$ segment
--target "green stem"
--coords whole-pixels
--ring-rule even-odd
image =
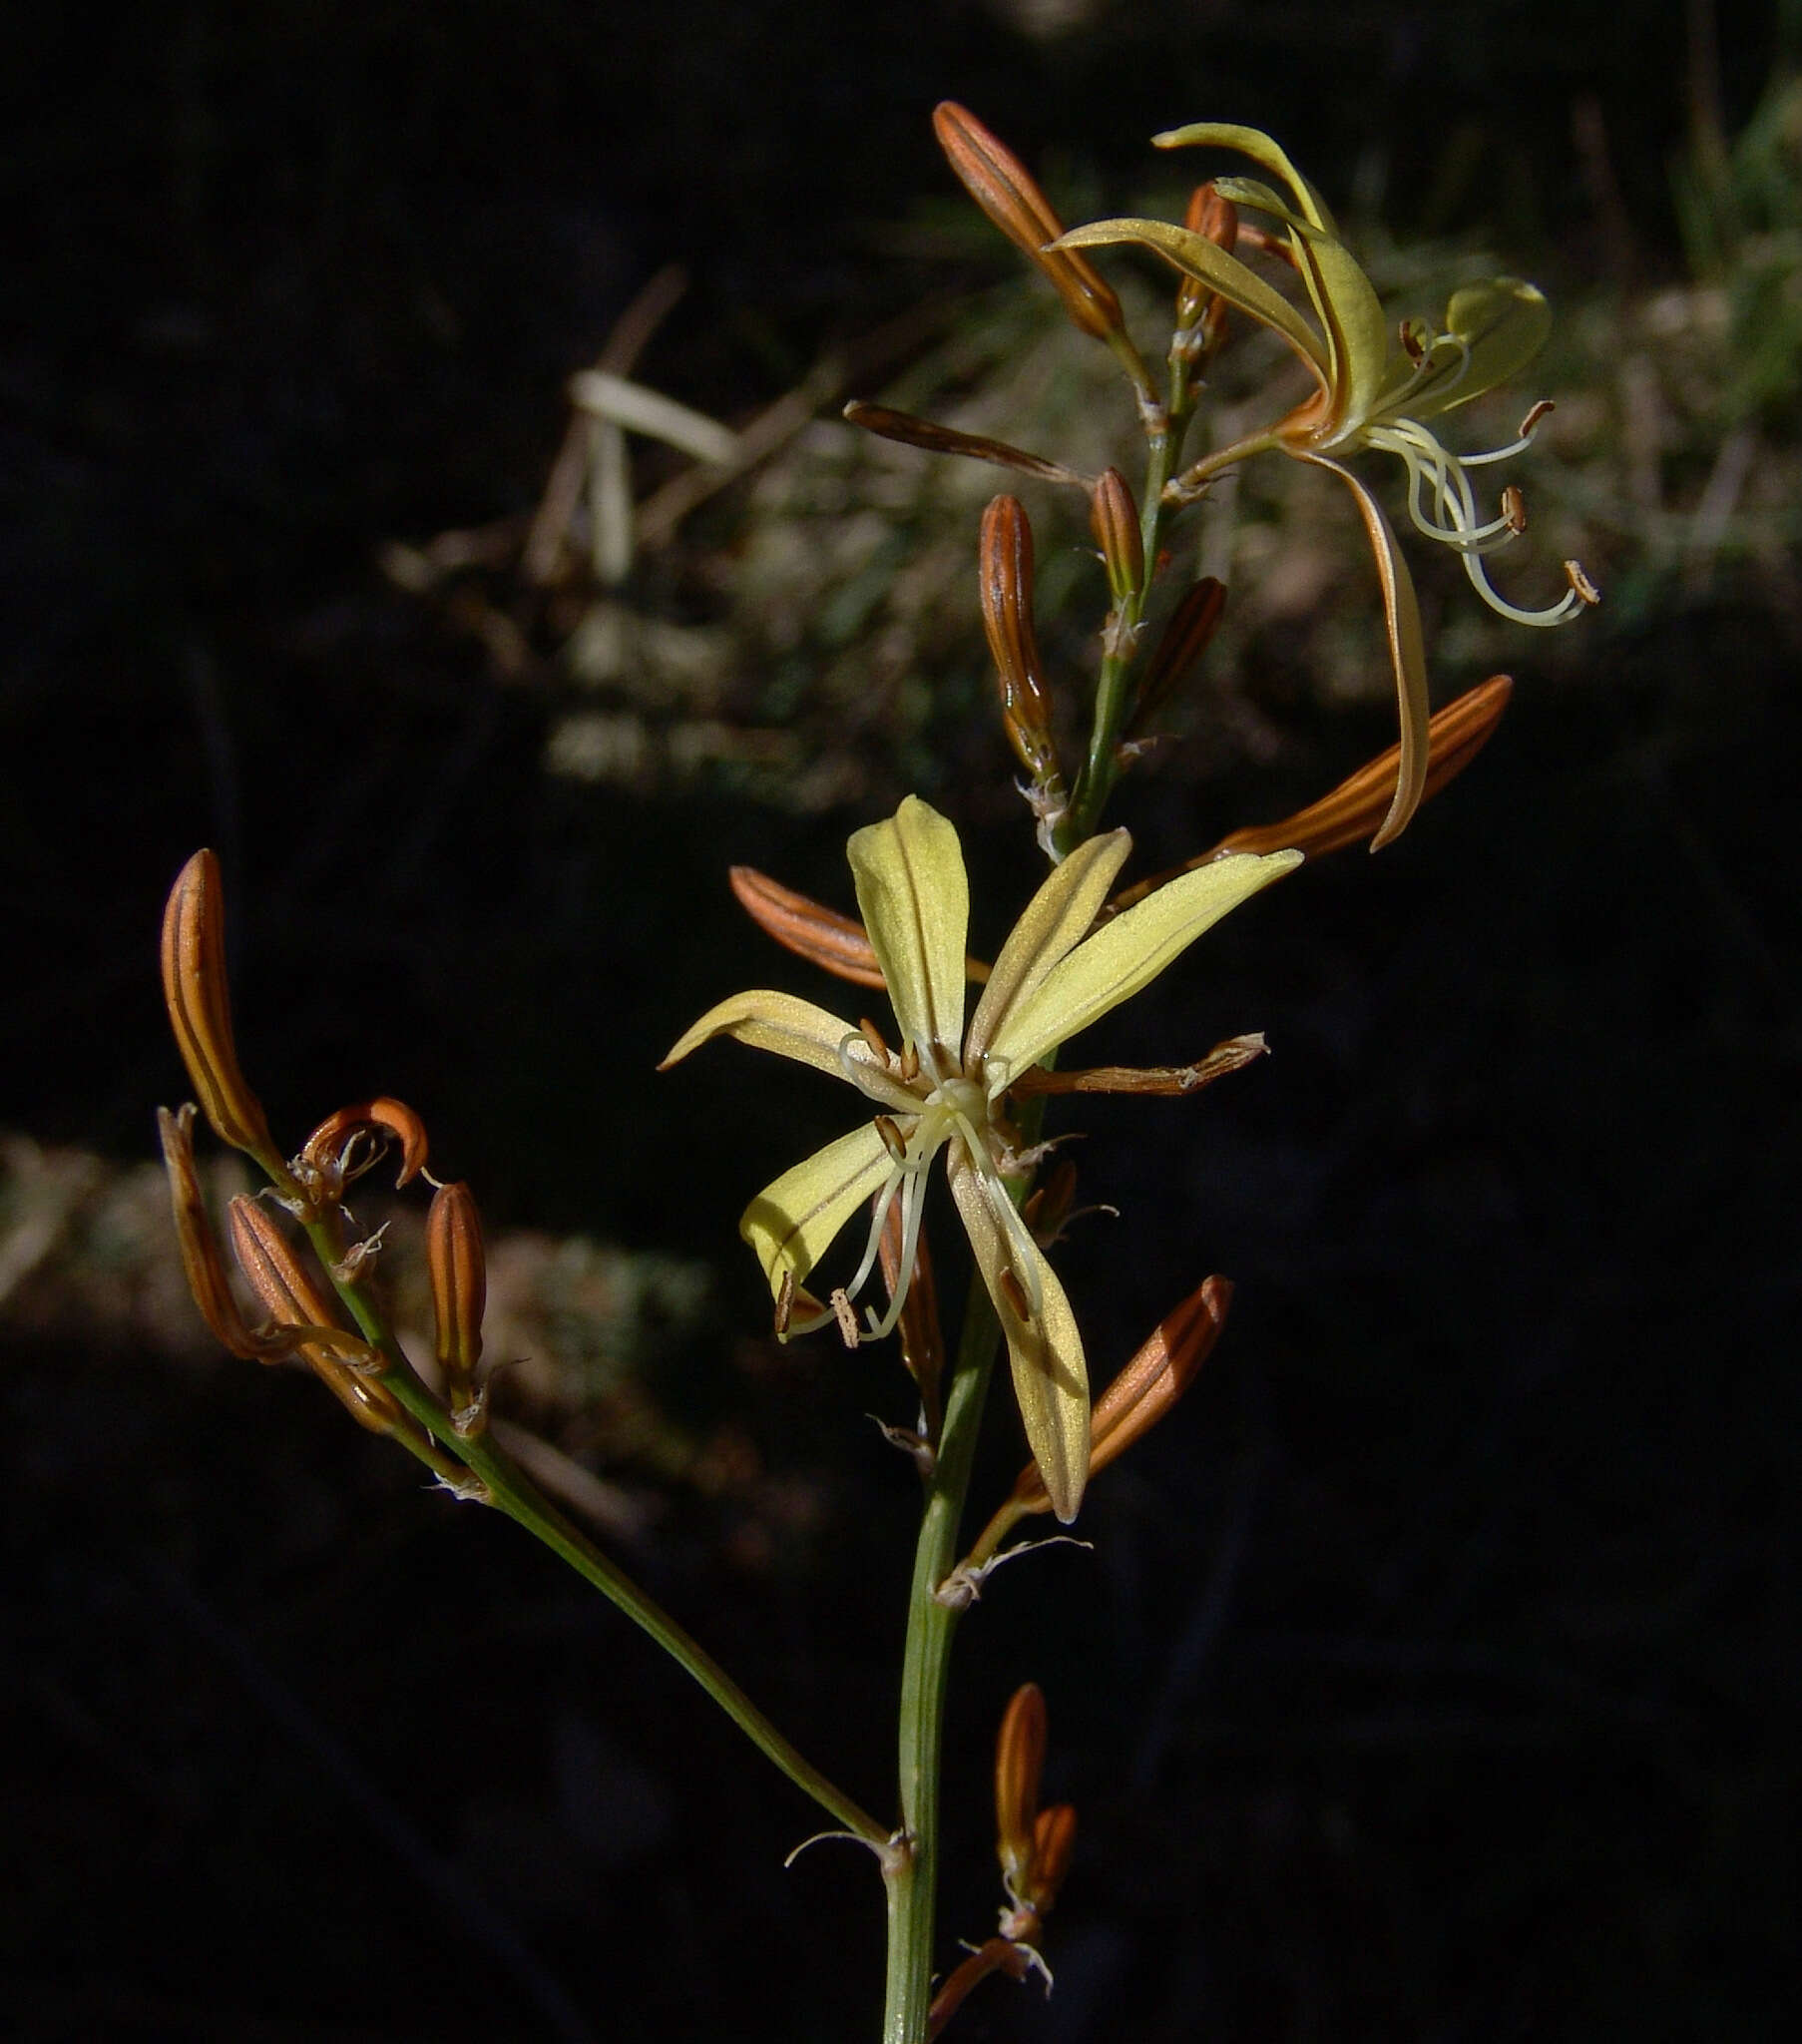
[[[909,1848],[886,1868],[889,1926],[887,1988],[882,2044],[924,2044],[931,2000],[943,1716],[952,1640],[960,1613],[934,1595],[957,1562],[959,1532],[986,1395],[1001,1330],[986,1289],[974,1275],[918,1542],[911,1585],[899,1715],[899,1772],[903,1832]]]
[[[819,1804],[840,1827],[883,1852],[891,1833],[803,1758],[701,1646],[556,1508],[531,1479],[483,1434],[458,1435],[441,1402],[419,1377],[362,1285],[337,1280],[337,1290],[368,1341],[388,1364],[376,1380],[481,1482],[488,1501],[528,1531],[613,1602],[684,1670],[777,1768]],[[326,1270],[342,1260],[343,1246],[329,1220],[315,1220],[306,1229]]]

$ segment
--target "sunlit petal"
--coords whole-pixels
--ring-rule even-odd
[[[658,1067],[666,1070],[714,1037],[722,1036],[790,1058],[854,1083],[871,1098],[907,1113],[918,1106],[917,1097],[890,1077],[856,1027],[801,999],[771,990],[749,990],[728,998],[707,1012],[681,1036]]]
[[[1411,417],[1426,418],[1452,409],[1486,393],[1511,377],[1538,355],[1552,332],[1552,311],[1539,288],[1519,278],[1503,277],[1463,287],[1452,296],[1447,310],[1445,332],[1461,345],[1455,350],[1445,350],[1445,369],[1436,364],[1407,395],[1406,410]]]
[[[1282,336],[1324,383],[1329,373],[1327,348],[1295,307],[1250,268],[1203,236],[1168,223],[1139,218],[1120,218],[1087,224],[1067,233],[1055,247],[1103,246],[1130,242],[1152,249],[1185,273],[1199,279],[1228,302]]]
[[[966,1045],[967,1062],[975,1063],[1005,1026],[1010,1010],[1029,999],[1046,977],[1088,934],[1131,845],[1124,828],[1087,840],[1054,869],[1033,898],[1004,945],[970,1024]]]
[[[882,968],[904,1038],[928,1055],[936,1045],[947,1059],[955,1058],[963,1034],[968,888],[956,827],[920,798],[909,795],[891,819],[855,831],[847,846],[861,915]]]
[[[1301,862],[1300,852],[1286,850],[1268,855],[1229,854],[1176,879],[1099,929],[1046,975],[1032,995],[1011,1007],[989,1050],[992,1073],[997,1062],[1018,1073],[1147,985],[1200,934],[1241,902]]]
[[[947,1169],[953,1196],[971,1243],[974,1257],[1007,1338],[1015,1388],[1031,1451],[1058,1517],[1068,1524],[1079,1508],[1088,1471],[1090,1444],[1090,1406],[1086,1365],[1080,1333],[1066,1294],[1046,1260],[1029,1242],[1024,1253],[997,1219],[990,1202],[996,1197],[960,1142],[952,1142]],[[1040,1311],[1022,1316],[1003,1273],[1012,1273],[1021,1291],[1033,1285],[1042,1300]],[[1014,1259],[1028,1251],[1035,1262],[1030,1276],[1015,1269]]]
[[[1264,167],[1288,185],[1300,212],[1310,226],[1328,235],[1336,235],[1335,224],[1323,201],[1275,141],[1263,132],[1236,124],[1196,123],[1154,135],[1153,146],[1168,149],[1195,146],[1215,146],[1231,149]]]
[[[884,1186],[894,1163],[874,1123],[865,1123],[795,1166],[763,1190],[746,1209],[739,1223],[740,1236],[758,1256],[773,1294],[780,1294],[784,1274],[801,1282],[853,1215]]]

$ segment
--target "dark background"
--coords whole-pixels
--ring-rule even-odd
[[[157,1010],[153,933],[168,880],[198,841],[226,857],[244,1058],[282,1131],[375,1087],[416,1102],[488,1220],[711,1260],[713,1317],[650,1388],[672,1423],[748,1455],[757,1483],[672,1483],[644,1569],[652,1585],[851,1792],[883,1808],[911,1497],[862,1413],[907,1416],[898,1388],[821,1347],[772,1352],[732,1229],[747,1193],[840,1117],[837,1100],[725,1050],[654,1084],[655,1057],[707,1001],[767,977],[812,992],[734,918],[721,869],[743,858],[843,903],[842,839],[877,803],[800,815],[722,784],[621,791],[545,778],[549,704],[376,572],[381,545],[530,508],[564,424],[559,390],[655,267],[679,259],[693,283],[646,374],[683,400],[734,418],[920,299],[1002,274],[909,262],[887,231],[951,191],[927,119],[945,95],[1115,205],[1133,193],[1152,129],[1211,116],[1274,129],[1330,191],[1378,168],[1394,233],[1477,237],[1570,293],[1683,281],[1671,197],[1693,75],[1678,5],[1097,5],[1063,34],[1025,34],[999,6],[658,8],[142,5],[127,23],[79,6],[14,14],[1,157],[18,268],[7,289],[1,842],[11,926],[0,983],[0,1125],[129,1164],[182,1080]],[[1582,677],[1544,685],[1528,642],[1502,735],[1392,852],[1324,863],[1233,920],[1108,1033],[1109,1054],[1159,1061],[1261,1026],[1279,1055],[1192,1108],[1107,1103],[1087,1117],[1086,1190],[1121,1207],[1066,1257],[1100,1371],[1207,1269],[1240,1286],[1227,1342],[1177,1420],[1097,1489],[1074,1548],[1008,1571],[964,1629],[950,1711],[944,1954],[994,1921],[987,1757],[1006,1694],[1032,1676],[1052,1702],[1051,1792],[1081,1807],[1080,1857],[1047,1940],[1057,1996],[987,1986],[951,2034],[1057,2040],[1777,2036],[1794,2021],[1797,1444],[1795,616],[1732,571],[1587,620]],[[881,1904],[873,1871],[830,1843],[780,1868],[813,1814],[626,1625],[504,1525],[420,1495],[413,1465],[349,1428],[310,1383],[12,1328],[5,1344],[0,1992],[30,2039],[870,2036],[879,2004]],[[1201,822],[1180,774],[1128,789],[1120,812],[1158,860],[1309,795],[1387,741],[1384,719],[1293,692],[1281,751]],[[1017,822],[946,769],[927,791],[961,817],[995,925],[1032,871]],[[1779,45],[1772,15],[1752,6],[1717,16],[1726,127],[1751,113]],[[1600,118],[1615,184],[1598,192],[1574,135]],[[1004,1434],[978,1487],[993,1496],[1019,1452]]]

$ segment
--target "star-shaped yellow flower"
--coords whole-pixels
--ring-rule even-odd
[[[1533,284],[1508,276],[1464,287],[1452,295],[1441,332],[1413,319],[1393,328],[1368,277],[1343,244],[1324,204],[1276,143],[1256,129],[1204,122],[1156,136],[1158,147],[1213,145],[1237,151],[1282,180],[1287,196],[1251,179],[1215,179],[1219,196],[1271,216],[1286,230],[1288,255],[1303,283],[1316,324],[1240,259],[1203,235],[1169,223],[1137,218],[1096,222],[1069,232],[1055,246],[1060,250],[1131,242],[1146,246],[1287,342],[1310,371],[1317,387],[1281,420],[1205,457],[1172,487],[1196,493],[1209,478],[1257,452],[1276,450],[1336,474],[1354,497],[1378,566],[1401,714],[1401,750],[1395,798],[1372,849],[1399,833],[1421,798],[1427,763],[1428,687],[1420,618],[1412,578],[1376,496],[1337,458],[1371,448],[1398,456],[1409,473],[1409,514],[1419,532],[1460,552],[1473,585],[1492,608],[1520,624],[1557,626],[1599,599],[1577,562],[1566,563],[1569,590],[1555,605],[1532,611],[1508,602],[1491,585],[1482,559],[1526,529],[1519,491],[1505,492],[1501,514],[1486,521],[1479,512],[1468,470],[1522,453],[1547,405],[1536,406],[1513,443],[1480,454],[1454,455],[1422,422],[1486,394],[1537,355],[1550,331],[1552,313]]]
[[[745,1209],[739,1232],[758,1255],[787,1329],[800,1332],[836,1316],[853,1338],[875,1338],[896,1322],[918,1244],[928,1166],[944,1149],[950,1189],[1005,1334],[1028,1441],[1060,1518],[1074,1518],[1088,1473],[1090,1405],[1083,1345],[1067,1296],[1019,1213],[1007,1181],[1023,1177],[1005,1095],[1066,1040],[1141,989],[1214,921],[1301,861],[1299,851],[1226,855],[1173,881],[1098,928],[1093,927],[1131,843],[1124,829],[1087,841],[1050,874],[1007,939],[966,1028],[967,879],[955,826],[918,797],[907,797],[893,818],[855,832],[847,845],[859,906],[901,1029],[901,1050],[803,1000],[767,989],[742,993],[709,1010],[671,1049],[666,1068],[720,1034],[813,1066],[851,1083],[880,1111],[772,1183]],[[874,1201],[874,1216],[860,1265],[826,1310],[798,1288],[855,1212]],[[857,1329],[850,1304],[875,1269],[884,1222],[899,1199],[902,1231],[900,1274],[888,1311]]]

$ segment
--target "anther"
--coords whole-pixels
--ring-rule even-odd
[[[834,1288],[830,1296],[830,1304],[843,1341],[847,1348],[854,1349],[860,1345],[861,1335],[855,1309],[844,1287]]]
[[[877,1115],[874,1119],[874,1127],[890,1156],[898,1164],[906,1163],[907,1145],[896,1123],[887,1115]]]
[[[1032,1310],[1027,1291],[1012,1267],[1004,1267],[1000,1273],[998,1282],[1001,1291],[1012,1309],[1021,1320],[1031,1320]]]
[[[904,1084],[911,1084],[918,1078],[920,1069],[920,1060],[917,1046],[909,1042],[904,1045],[898,1064],[898,1075]]]
[[[785,1268],[782,1272],[774,1301],[774,1331],[778,1339],[786,1340],[788,1334],[795,1296],[796,1282],[792,1270]]]
[[[1502,490],[1501,509],[1503,519],[1511,533],[1517,537],[1525,533],[1527,526],[1527,516],[1524,495],[1517,485],[1508,485]]]
[[[1541,420],[1556,408],[1555,400],[1543,399],[1535,404],[1522,422],[1518,436],[1524,440],[1530,438]]]
[[[1429,353],[1424,322],[1417,318],[1404,317],[1399,323],[1399,341],[1411,363],[1418,369]]]
[[[885,1066],[890,1062],[891,1055],[888,1045],[876,1023],[868,1017],[860,1019],[859,1029],[863,1039],[877,1059]]]
[[[1572,591],[1584,605],[1591,606],[1598,605],[1601,600],[1600,592],[1587,576],[1578,561],[1565,560],[1564,566]]]

